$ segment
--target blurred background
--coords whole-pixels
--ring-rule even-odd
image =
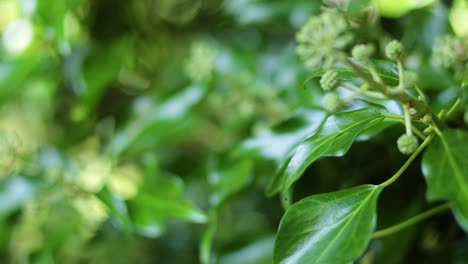
[[[321,107],[322,93],[315,81],[305,82],[309,72],[295,54],[295,33],[308,17],[319,12],[323,1],[199,0],[0,0],[0,263],[270,263],[275,233],[283,212],[281,198],[265,196],[264,189],[294,144],[316,128],[327,114]],[[456,29],[450,25],[453,1],[379,1],[377,7],[355,10],[355,16],[368,27],[362,34],[364,39],[398,38],[417,53],[412,65],[427,62],[436,37]],[[388,148],[401,132],[400,127],[353,147],[345,158],[327,158],[315,163],[297,185],[292,199],[366,183],[380,182],[397,169],[402,159],[395,148]],[[429,224],[374,243],[361,263],[402,263],[416,257],[431,263],[447,257],[467,264],[468,240],[459,240],[460,232],[449,214]],[[406,180],[421,189],[406,189],[409,184],[398,185],[382,197],[382,212],[379,206],[379,224],[386,226],[416,213],[424,207],[424,183],[421,176]],[[438,84],[453,85],[453,79],[436,77]],[[387,158],[368,160],[376,151]],[[346,5],[347,1],[335,0],[324,4]],[[456,24],[467,25],[466,17],[461,16]],[[441,100],[452,100],[456,95],[448,93]],[[424,68],[420,71],[430,77],[433,71]],[[435,88],[433,81],[427,80],[426,88]]]

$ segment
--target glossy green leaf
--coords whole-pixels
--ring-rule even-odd
[[[348,263],[359,257],[365,250],[369,242],[376,223],[376,202],[383,187],[372,185],[363,185],[357,187],[340,191],[316,195],[305,198],[288,208],[281,222],[275,243],[274,258],[274,263],[289,263],[299,264],[330,263],[337,264]]]
[[[279,191],[286,192],[294,182],[298,180],[309,165],[318,159],[324,156],[341,156],[345,154],[359,135],[364,131],[368,131],[374,127],[379,126],[384,119],[383,109],[366,108],[349,112],[343,112],[329,117],[319,131],[314,135],[308,138],[298,145],[291,157],[287,159],[279,173],[275,175],[268,188],[267,193],[271,195]]]
[[[468,232],[468,132],[461,130],[445,130],[441,136],[435,140],[428,148],[424,155],[422,163],[422,170],[428,186],[426,194],[426,198],[430,201],[447,200],[452,202],[452,209],[456,219],[461,227]]]

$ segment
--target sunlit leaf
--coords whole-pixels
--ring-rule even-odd
[[[303,264],[326,263],[343,264],[355,260],[364,252],[371,238],[372,233],[375,227],[376,217],[376,202],[383,187],[373,185],[364,185],[357,187],[335,192],[316,195],[305,198],[288,208],[281,222],[275,243],[274,256],[274,263],[280,263]]]

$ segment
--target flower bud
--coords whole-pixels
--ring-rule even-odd
[[[368,44],[359,44],[361,45],[356,45],[352,50],[352,56],[359,61],[364,62],[368,61],[370,57],[374,51],[374,47],[372,45]]]
[[[403,45],[398,41],[394,40],[387,44],[385,51],[387,57],[393,60],[400,58],[403,52]]]
[[[411,154],[418,148],[419,144],[417,137],[413,135],[404,134],[398,138],[397,143],[398,148],[401,153],[407,155]]]
[[[323,101],[324,105],[323,105],[325,109],[327,112],[332,114],[336,112],[341,108],[342,104],[342,102],[338,95],[335,93],[327,93],[325,96]]]
[[[323,90],[327,91],[331,91],[335,89],[339,84],[340,83],[340,79],[338,77],[338,73],[332,70],[329,70],[323,74],[320,80],[320,84]]]

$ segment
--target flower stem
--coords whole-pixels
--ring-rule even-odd
[[[384,188],[388,186],[398,179],[411,164],[418,155],[430,142],[434,137],[434,135],[429,135],[423,142],[416,150],[408,159],[403,165],[394,175],[384,182],[379,185],[383,187],[385,187]]]
[[[447,203],[440,205],[429,210],[404,221],[396,225],[377,231],[372,234],[372,239],[375,239],[387,236],[393,234],[413,225],[430,217],[439,213],[443,212],[448,209],[450,209],[450,203]]]

